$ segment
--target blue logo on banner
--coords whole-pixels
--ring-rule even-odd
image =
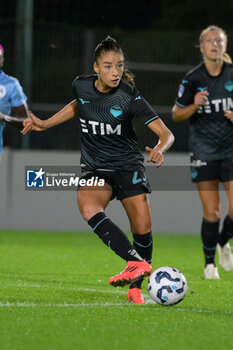
[[[42,168],[39,170],[27,170],[26,175],[26,186],[29,187],[34,187],[36,188],[45,186],[44,185],[44,178],[45,170],[44,172]]]

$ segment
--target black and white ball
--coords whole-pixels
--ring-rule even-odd
[[[159,268],[152,272],[149,278],[148,283],[148,291],[151,298],[157,303],[163,305],[173,305],[181,302],[184,298],[187,292],[188,287],[186,279],[184,275],[177,269],[173,267],[165,266]]]

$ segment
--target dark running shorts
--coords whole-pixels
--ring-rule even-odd
[[[134,171],[117,171],[101,169],[89,170],[83,170],[80,179],[84,179],[88,180],[89,179],[98,177],[98,179],[104,179],[106,183],[110,185],[113,191],[112,195],[111,200],[115,198],[115,197],[119,200],[144,193],[151,193],[151,189],[146,173],[145,169],[142,169]]]
[[[226,159],[213,161],[202,161],[198,159],[193,156],[191,156],[191,174],[192,182],[196,183],[199,182],[205,181],[218,180],[221,182],[225,182],[232,181],[233,179],[233,158]]]

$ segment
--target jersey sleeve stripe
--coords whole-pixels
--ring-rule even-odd
[[[145,122],[145,125],[147,125],[154,120],[158,119],[160,117],[156,116],[152,118]]]
[[[175,103],[180,107],[182,108],[186,108],[186,106],[176,101]]]

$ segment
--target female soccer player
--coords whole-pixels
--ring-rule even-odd
[[[173,108],[173,120],[178,121],[190,119],[191,171],[192,181],[196,183],[199,193],[203,208],[203,216],[201,234],[205,259],[204,278],[211,279],[220,279],[215,262],[216,245],[219,253],[219,264],[224,270],[229,271],[233,269],[233,257],[228,240],[233,237],[233,67],[228,54],[226,54],[227,36],[223,29],[216,26],[209,26],[200,33],[200,50],[205,61],[186,74],[179,88],[178,97]],[[219,187],[219,182],[223,183],[228,199],[228,213],[225,218],[220,236],[219,234],[220,208]]]
[[[124,67],[124,56],[121,48],[113,38],[108,37],[96,47],[94,54],[94,75],[80,76],[75,79],[72,85],[75,99],[63,109],[47,120],[43,121],[31,114],[31,118],[24,122],[25,127],[23,133],[33,130],[41,131],[62,123],[72,118],[78,113],[81,127],[81,156],[82,178],[87,179],[97,176],[105,180],[105,184],[101,191],[97,188],[85,186],[79,187],[77,200],[79,209],[83,217],[106,245],[127,262],[125,270],[110,279],[109,284],[113,286],[123,286],[130,283],[130,287],[127,297],[130,302],[138,304],[144,303],[141,291],[141,285],[143,278],[151,273],[152,243],[151,218],[149,202],[147,194],[151,191],[143,164],[143,157],[138,147],[132,123],[132,118],[139,118],[159,137],[159,141],[154,148],[145,147],[148,154],[148,162],[156,163],[158,168],[164,161],[163,154],[173,143],[174,137],[154,111],[133,85],[133,77]],[[133,246],[119,227],[114,224],[106,215],[104,210],[110,201],[115,197],[120,200],[128,216],[133,236]]]
[[[7,123],[17,127],[22,127],[23,119],[28,118],[27,98],[24,93],[22,88],[19,83],[17,79],[7,75],[0,69],[0,158],[3,151],[3,131],[5,127],[5,123]],[[2,68],[4,63],[4,48],[0,43],[0,68]],[[11,112],[15,114],[15,116],[8,116]]]

